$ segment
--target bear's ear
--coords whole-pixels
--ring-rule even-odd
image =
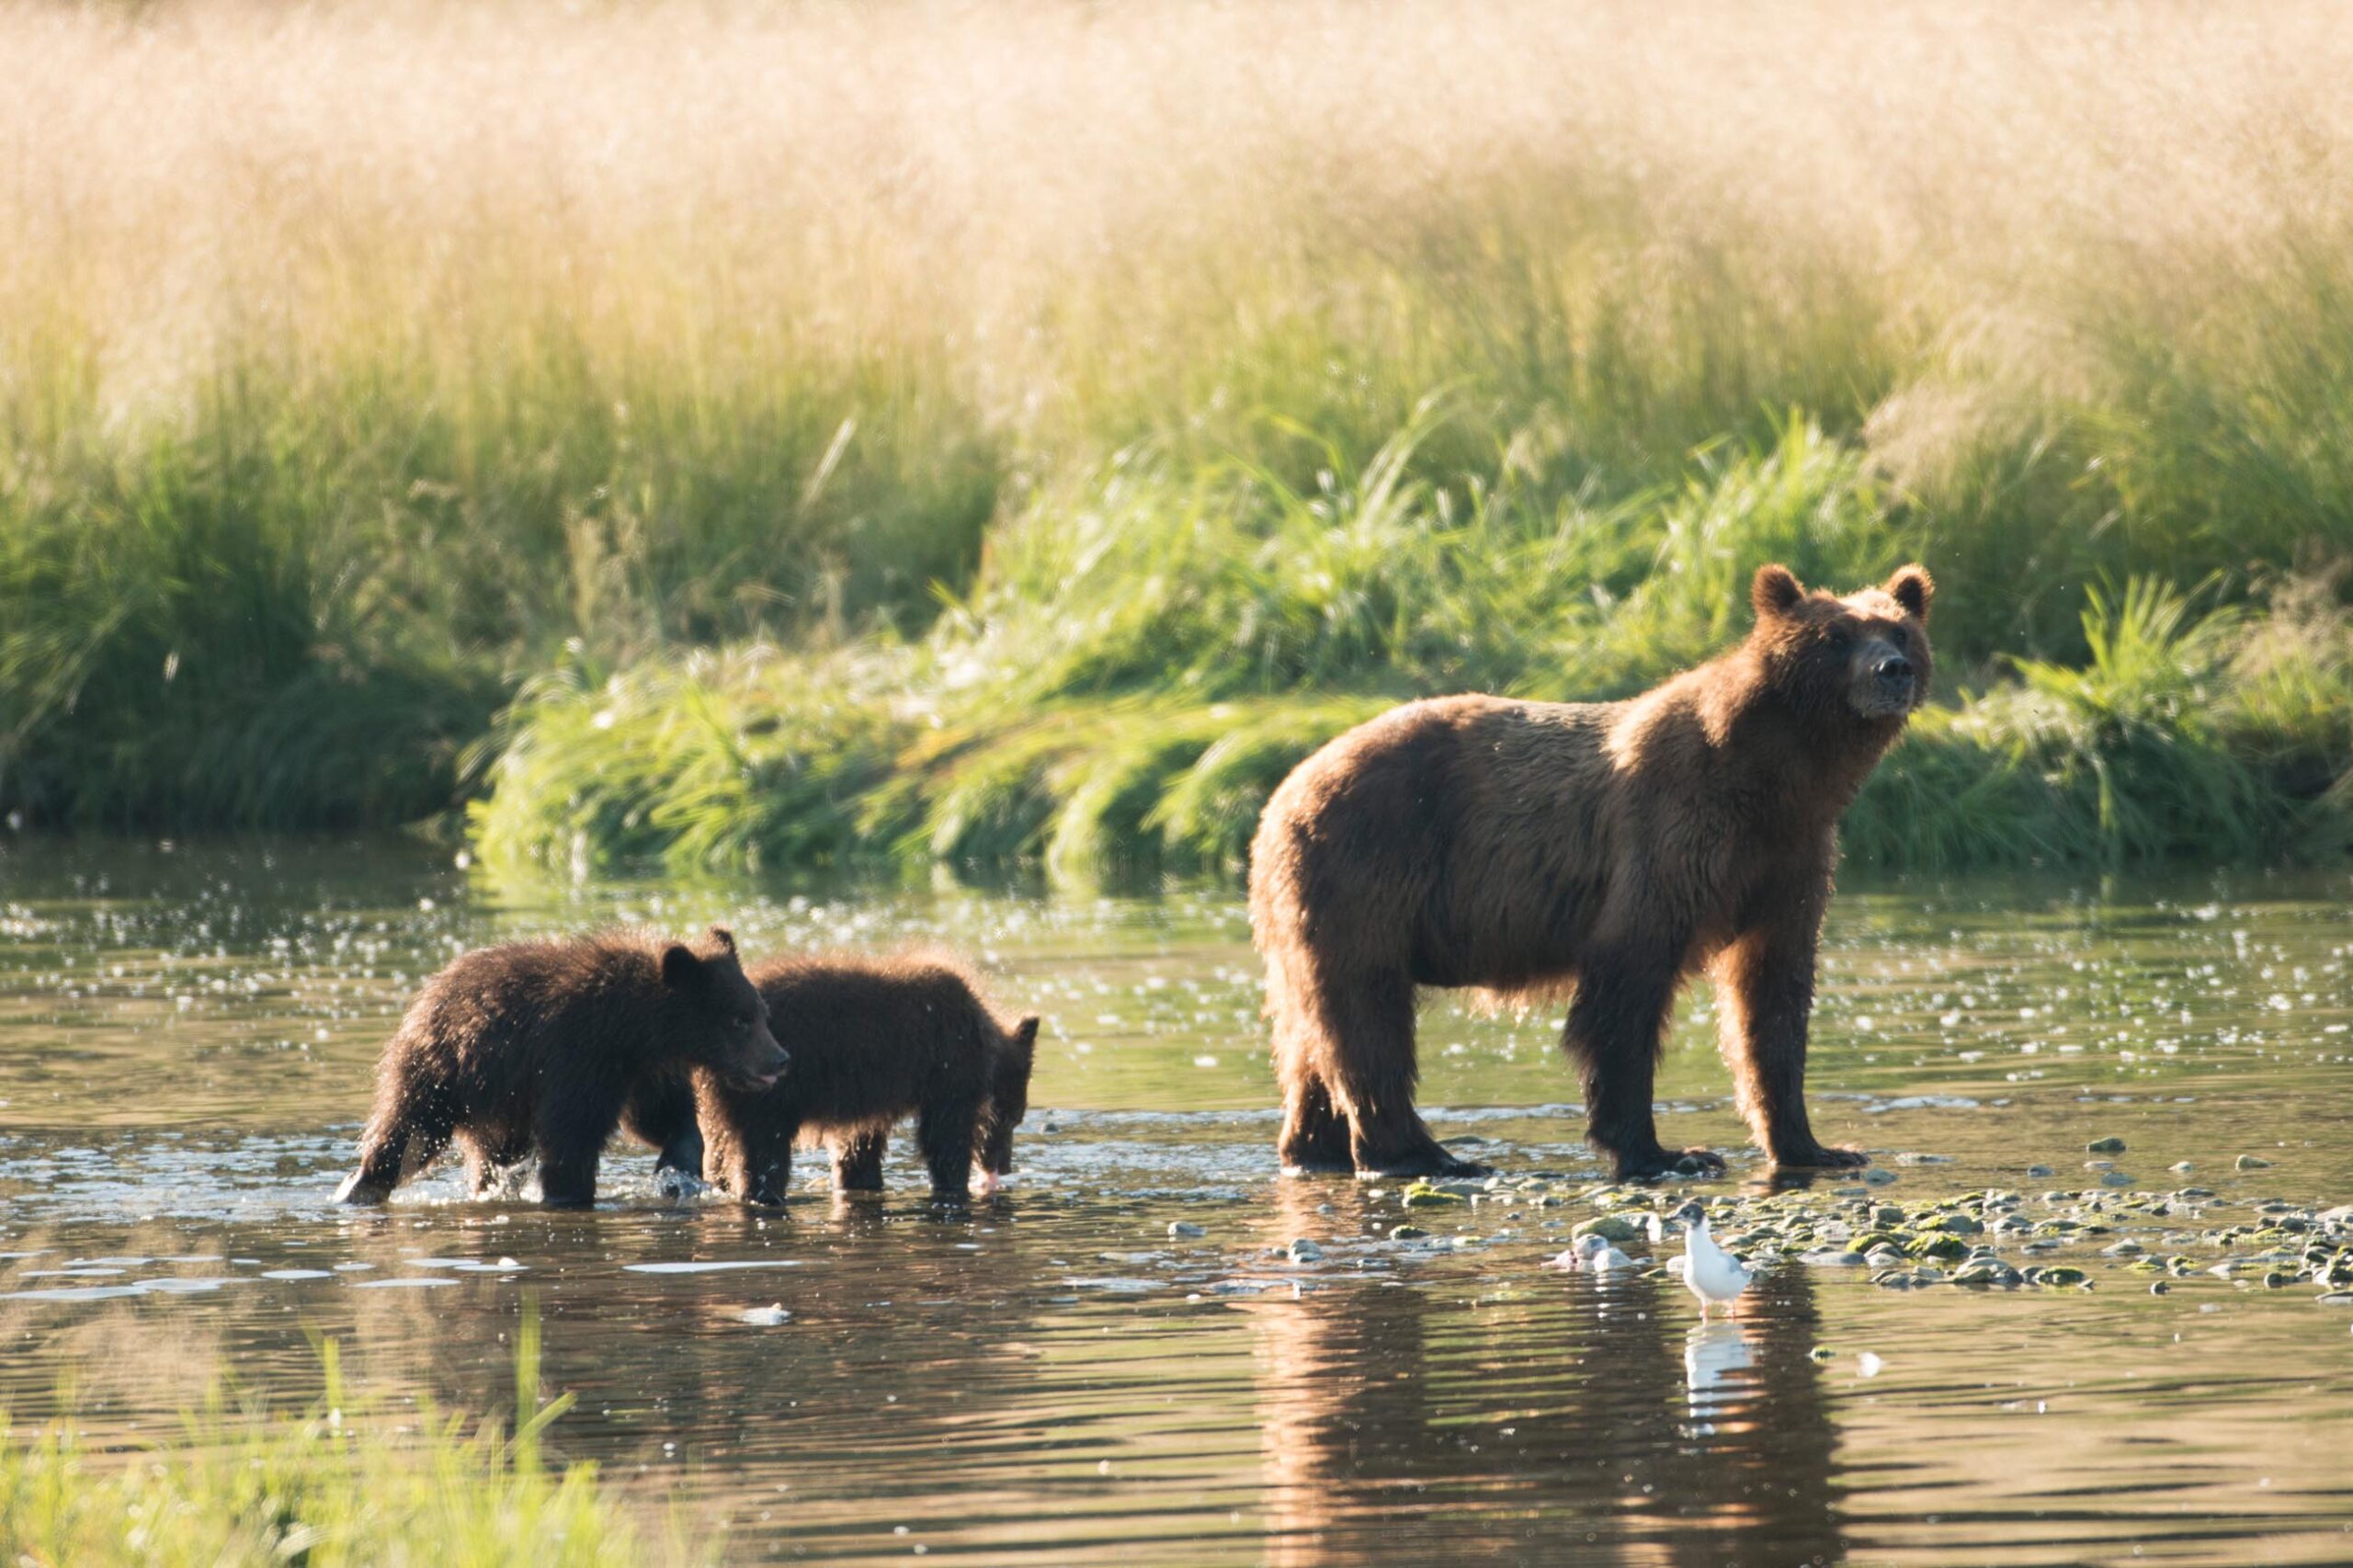
[[[737,952],[736,943],[730,929],[715,923],[707,927],[707,937],[718,949],[730,956],[734,956]]]
[[[1788,567],[1776,563],[1760,567],[1753,580],[1751,596],[1753,606],[1761,619],[1788,613],[1803,597],[1804,589]]]
[[[1886,584],[1885,589],[1911,617],[1926,621],[1934,592],[1933,581],[1927,570],[1916,562],[1899,569]]]
[[[661,973],[664,983],[672,988],[683,988],[699,979],[701,961],[690,949],[682,944],[673,943],[665,948],[661,960]]]
[[[1010,1037],[1013,1044],[1025,1053],[1033,1051],[1040,1019],[1037,1015],[1025,1015],[1017,1025]]]

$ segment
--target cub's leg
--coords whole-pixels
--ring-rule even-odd
[[[658,1149],[656,1173],[673,1172],[699,1179],[702,1176],[705,1155],[704,1141],[698,1119],[692,1083],[684,1074],[660,1074],[642,1079],[632,1089],[621,1114],[621,1125],[631,1136]]]
[[[524,1130],[474,1130],[460,1133],[456,1139],[465,1153],[469,1194],[477,1199],[490,1197],[499,1188],[501,1173],[523,1161],[532,1152],[531,1135]]]
[[[359,1166],[340,1185],[335,1201],[351,1205],[384,1203],[400,1184],[429,1165],[447,1148],[458,1119],[449,1096],[440,1089],[398,1082],[380,1095],[378,1108],[361,1139]]]
[[[542,1202],[550,1208],[585,1208],[593,1205],[602,1149],[619,1124],[628,1087],[585,1077],[553,1085],[543,1092],[537,1108],[535,1135],[540,1159]]]
[[[889,1136],[887,1130],[872,1129],[845,1134],[835,1140],[832,1149],[835,1190],[845,1192],[859,1191],[879,1192],[884,1189],[883,1165]]]
[[[703,1177],[745,1203],[767,1206],[783,1205],[790,1188],[793,1146],[799,1132],[799,1119],[770,1112],[757,1115],[715,1117],[706,1114],[707,1134]]]
[[[974,1090],[937,1097],[924,1104],[917,1119],[917,1142],[930,1178],[934,1201],[961,1204],[969,1201],[976,1125],[982,1106],[982,1096]]]

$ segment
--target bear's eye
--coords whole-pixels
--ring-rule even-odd
[[[1830,633],[1829,643],[1832,650],[1837,653],[1846,653],[1851,648],[1853,641],[1852,632],[1843,628],[1836,628]]]
[[[1889,639],[1893,645],[1900,651],[1908,647],[1908,631],[1900,625],[1891,629]]]

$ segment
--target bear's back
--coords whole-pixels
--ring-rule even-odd
[[[980,996],[977,983],[959,964],[930,954],[890,956],[831,955],[785,958],[756,966],[750,974],[769,1011],[771,1028],[793,1057],[791,1068],[779,1091],[804,1120],[832,1125],[907,1115],[942,1078],[984,1085],[1003,1030]]]

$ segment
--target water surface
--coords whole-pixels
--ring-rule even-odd
[[[1863,1269],[1775,1264],[1732,1322],[1706,1327],[1673,1279],[1548,1271],[1601,1173],[1581,1144],[1554,1016],[1493,1018],[1438,998],[1423,1013],[1424,1096],[1435,1125],[1505,1173],[1472,1202],[1408,1210],[1394,1185],[1279,1178],[1255,965],[1238,898],[1215,886],[1085,900],[1014,891],[496,885],[412,846],[267,844],[204,849],[13,842],[0,851],[0,1400],[36,1417],[67,1374],[86,1417],[131,1436],[164,1430],[215,1369],[296,1405],[317,1392],[313,1332],[335,1335],[378,1388],[481,1410],[510,1398],[513,1333],[528,1301],[544,1320],[550,1381],[581,1395],[557,1437],[659,1506],[727,1530],[730,1560],[1212,1562],[2345,1562],[2353,1551],[2353,1307],[2200,1271],[2159,1294],[2104,1248],[2123,1240],[2216,1259],[2215,1228],[2353,1201],[2353,930],[2345,876],[2054,883],[2011,879],[1849,887],[1831,918],[1811,1076],[1818,1128],[1872,1150],[1892,1184],[1823,1183],[1804,1197],[1824,1209],[2001,1190],[2048,1214],[2134,1192],[2206,1191],[2164,1216],[2103,1212],[2106,1233],[2040,1256],[2086,1268],[2090,1290],[1883,1290]],[[813,1161],[783,1216],[658,1194],[648,1153],[616,1149],[595,1212],[463,1201],[446,1170],[381,1214],[333,1209],[379,1046],[417,981],[460,949],[514,934],[631,919],[682,929],[729,920],[746,950],[940,943],[980,957],[999,998],[1047,1019],[1015,1190],[965,1217],[937,1214],[903,1149],[881,1201],[833,1199]],[[1733,1153],[1720,1195],[1762,1190],[1715,1056],[1704,988],[1684,1005],[1661,1082],[1665,1136]],[[2127,1141],[2098,1171],[2088,1141]]]

